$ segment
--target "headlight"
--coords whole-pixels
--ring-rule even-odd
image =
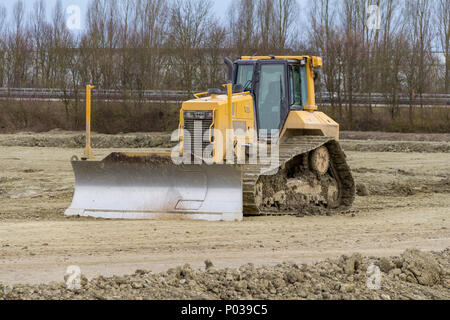
[[[195,117],[195,113],[191,111],[188,111],[184,112],[184,118],[187,119],[194,119]]]
[[[197,120],[212,119],[213,117],[213,111],[185,111],[184,114],[184,118],[187,119],[199,119]]]
[[[213,111],[206,111],[205,114],[205,119],[212,119],[213,117]]]

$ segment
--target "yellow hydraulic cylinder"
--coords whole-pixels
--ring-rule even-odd
[[[86,88],[86,144],[84,153],[85,159],[92,160],[94,160],[93,153],[91,146],[91,90],[95,88],[95,86],[89,85],[87,85]]]

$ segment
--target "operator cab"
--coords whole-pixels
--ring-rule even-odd
[[[266,129],[270,135],[270,130],[282,129],[286,120],[290,110],[303,110],[308,100],[307,73],[306,67],[307,65],[306,57],[302,60],[278,59],[250,59],[239,59],[234,63],[232,83],[236,89],[246,91],[250,91],[253,96],[255,103],[256,124],[258,129]]]

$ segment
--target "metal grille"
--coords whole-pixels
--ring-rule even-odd
[[[184,124],[184,130],[189,132],[189,135],[184,134],[184,144],[183,149],[186,151],[190,150],[191,154],[202,155],[203,157],[203,152],[206,147],[210,145],[210,143],[207,138],[205,142],[203,138],[205,134],[209,137],[209,130],[212,124],[212,119],[205,120],[189,119],[185,119]],[[201,141],[201,149],[195,149],[195,144],[194,146],[195,141]],[[211,133],[213,136],[213,131]]]

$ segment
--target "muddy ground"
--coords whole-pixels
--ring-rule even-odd
[[[417,152],[421,153],[425,152],[430,153],[440,152],[450,153],[450,134],[425,134],[369,132],[355,132],[347,131],[341,133],[342,145],[348,151],[397,152]],[[85,144],[85,137],[83,133],[54,130],[48,133],[37,133],[27,132],[15,134],[6,134],[0,135],[0,146],[44,147],[67,148],[83,148]],[[92,146],[95,148],[170,148],[176,144],[176,142],[171,142],[171,133],[136,133],[112,135],[100,134],[94,133],[92,139]]]
[[[0,300],[5,299],[110,299],[144,300],[163,299],[288,299],[371,299],[375,300],[410,299],[450,299],[450,251],[428,253],[413,249],[406,251],[399,256],[382,258],[366,257],[356,254],[350,256],[344,255],[336,259],[330,259],[309,265],[286,262],[272,266],[255,267],[252,263],[236,268],[217,269],[210,260],[206,260],[204,268],[193,268],[188,264],[157,274],[144,270],[138,270],[131,275],[106,277],[100,276],[90,279],[80,276],[79,286],[68,289],[66,283],[62,281],[44,285],[32,285],[0,286]]]
[[[61,215],[70,204],[74,181],[69,161],[70,157],[81,153],[82,135],[78,133],[54,132],[40,135],[22,134],[0,136],[0,282],[0,298],[196,298],[357,298],[448,299],[450,294],[448,283],[450,235],[450,161],[448,135],[412,136],[395,135],[400,142],[382,135],[383,141],[357,140],[342,140],[358,186],[358,196],[352,209],[332,216],[310,217],[251,217],[240,223],[215,223],[184,221],[108,221],[84,218],[67,218]],[[420,261],[437,261],[431,269],[436,270],[432,284],[421,284],[417,274],[399,265],[383,273],[385,288],[377,291],[367,290],[367,266],[383,257],[399,256],[408,248],[420,249],[418,256],[434,251],[432,260],[429,255]],[[167,147],[167,134],[160,134],[153,138],[139,134],[114,137],[103,135],[97,144],[104,148]],[[67,292],[60,283],[44,286],[7,287],[23,283],[33,285],[62,280],[68,265],[78,265],[88,280],[80,293]],[[352,276],[341,270],[350,256],[356,252],[364,256],[362,266]],[[175,267],[189,264],[193,279]],[[99,159],[107,155],[112,149],[99,149],[94,152]],[[211,260],[216,268],[204,272],[204,260]],[[344,133],[360,139],[365,138],[355,133]],[[300,274],[288,280],[290,271]],[[242,265],[246,271],[236,272]],[[403,258],[388,258],[396,261]],[[292,263],[279,265],[285,261]]]

